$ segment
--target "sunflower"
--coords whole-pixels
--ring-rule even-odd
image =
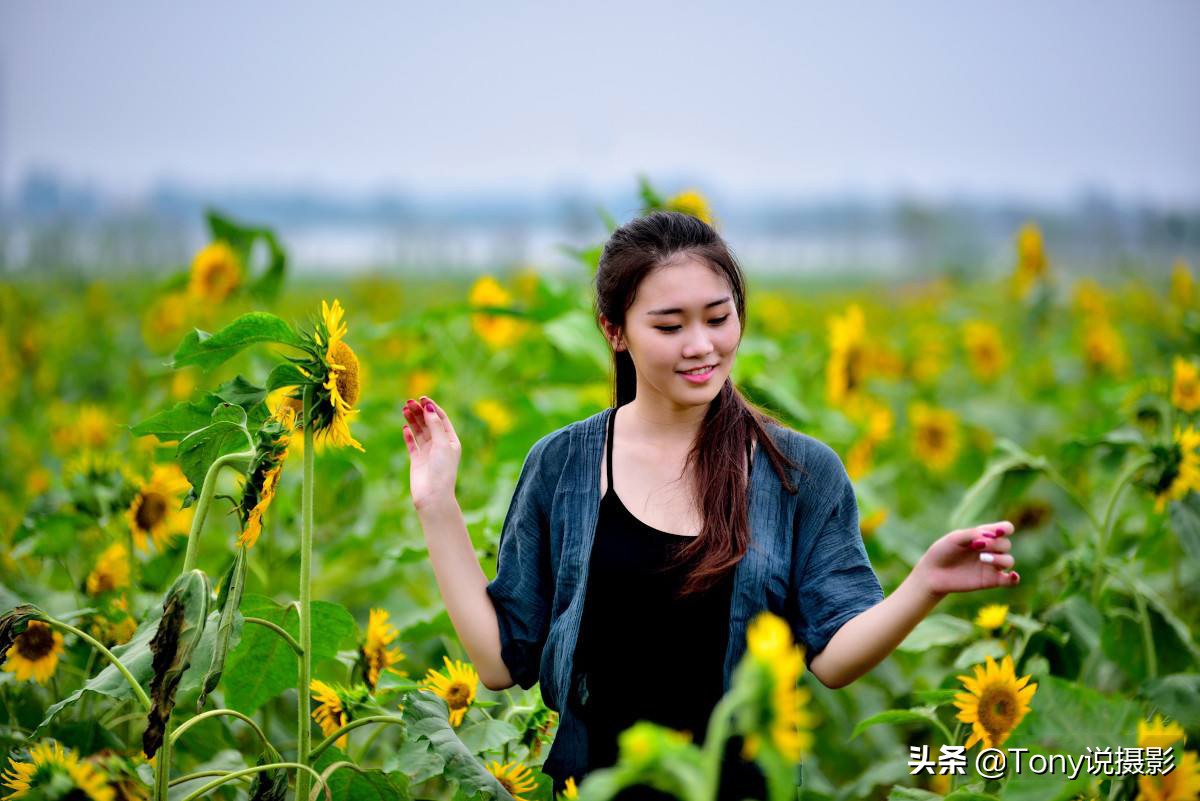
[[[1167,773],[1158,775],[1138,775],[1139,792],[1138,801],[1194,801],[1200,797],[1200,760],[1195,752],[1188,751],[1183,753],[1177,765]]]
[[[709,225],[714,225],[714,220],[710,204],[706,197],[699,191],[695,189],[687,189],[671,197],[664,203],[667,210],[680,212],[697,218]]]
[[[5,799],[18,799],[28,794],[33,787],[43,786],[56,776],[65,776],[72,782],[72,789],[63,797],[92,799],[92,801],[115,801],[115,792],[109,785],[105,777],[90,764],[81,760],[74,750],[65,748],[55,741],[45,741],[30,747],[28,761],[20,761],[15,757],[9,757],[9,767],[0,777],[0,783],[12,790]]]
[[[242,268],[239,258],[230,246],[225,241],[215,241],[200,250],[194,258],[189,279],[188,293],[193,299],[211,303],[221,303],[238,287],[242,279]]]
[[[578,797],[578,788],[575,780],[573,776],[569,776],[564,783],[564,788],[559,797],[565,801],[577,801]]]
[[[928,324],[918,326],[914,339],[914,353],[908,367],[908,373],[914,382],[923,386],[931,385],[944,370],[947,356],[946,335],[936,327]]]
[[[1003,604],[989,604],[980,609],[974,621],[975,625],[989,631],[995,630],[1003,626],[1006,620],[1009,607]]]
[[[860,533],[865,538],[872,536],[878,529],[888,518],[888,510],[885,508],[880,508],[860,520]]]
[[[978,742],[983,742],[985,748],[997,747],[1004,742],[1030,709],[1029,703],[1036,691],[1037,683],[1029,683],[1029,675],[1017,680],[1011,656],[1005,655],[1000,665],[989,655],[984,666],[974,666],[974,676],[958,675],[967,691],[956,694],[954,704],[959,710],[957,719],[972,726],[972,734],[965,745],[968,749]]]
[[[510,346],[520,339],[528,326],[525,322],[511,315],[499,315],[484,313],[476,313],[471,316],[472,327],[489,348],[493,350]],[[484,307],[507,308],[512,304],[512,295],[501,286],[495,277],[484,275],[475,282],[470,292],[468,301],[471,306]]]
[[[336,298],[331,305],[322,300],[321,315],[313,332],[307,336],[310,360],[296,362],[301,370],[311,378],[315,388],[310,420],[299,420],[299,428],[312,423],[318,445],[332,444],[337,447],[353,447],[362,452],[363,446],[351,435],[349,423],[359,412],[354,407],[360,398],[362,377],[361,365],[354,351],[343,339],[347,331],[347,324],[343,321],[344,309]]]
[[[1165,749],[1178,742],[1182,745],[1186,742],[1186,735],[1181,725],[1176,722],[1166,722],[1161,714],[1155,714],[1150,721],[1138,720],[1138,748],[1155,747]]]
[[[1190,413],[1195,412],[1200,406],[1200,371],[1192,362],[1176,355],[1173,364],[1173,375],[1171,401],[1176,407],[1185,412]]]
[[[124,544],[118,542],[111,545],[102,552],[93,569],[86,579],[86,588],[89,595],[93,596],[130,586],[130,566],[128,550]]]
[[[954,463],[960,450],[961,442],[957,417],[952,411],[933,407],[918,401],[910,406],[909,415],[913,426],[912,443],[915,454],[926,466],[937,472],[944,471]]]
[[[1108,302],[1103,289],[1095,280],[1089,278],[1081,280],[1077,283],[1073,300],[1076,310],[1086,320],[1108,320]]]
[[[1106,321],[1089,323],[1084,332],[1084,356],[1086,364],[1093,373],[1107,372],[1112,375],[1120,377],[1126,372],[1128,362],[1123,339],[1119,331]]]
[[[60,421],[52,434],[53,443],[60,453],[66,453],[89,449],[103,449],[111,440],[115,431],[115,426],[109,414],[101,407],[91,404],[83,404],[73,409],[63,406],[58,406],[51,415]]]
[[[7,659],[3,667],[5,671],[14,673],[17,680],[26,681],[31,678],[43,686],[55,672],[61,655],[64,651],[62,634],[52,628],[45,622],[30,619],[24,632],[17,636],[8,651]]]
[[[1179,259],[1174,263],[1170,280],[1170,298],[1173,304],[1182,308],[1190,307],[1194,303],[1195,291],[1195,281],[1188,263],[1184,259]]]
[[[1017,262],[1013,278],[1014,287],[1019,297],[1025,297],[1034,283],[1045,276],[1047,271],[1047,259],[1045,254],[1041,230],[1034,223],[1027,223],[1022,226],[1017,235]]]
[[[389,614],[386,610],[375,608],[370,610],[366,639],[360,650],[364,665],[364,677],[367,685],[373,691],[382,672],[386,670],[401,676],[408,674],[404,671],[391,667],[404,659],[404,653],[397,647],[388,647],[398,636],[399,632],[388,620]]]
[[[243,530],[238,543],[252,549],[261,534],[263,515],[273,500],[294,429],[295,413],[290,405],[282,404],[258,432],[256,449],[257,454],[248,479],[244,485],[242,499],[239,506],[243,519]]]
[[[190,485],[187,479],[175,464],[154,467],[151,478],[139,490],[126,514],[136,546],[139,550],[146,551],[151,540],[158,549],[163,549],[173,536],[188,533],[194,509],[181,509],[181,497],[188,489]]]
[[[766,668],[771,677],[769,730],[772,744],[786,758],[793,762],[799,761],[813,746],[812,728],[815,722],[807,707],[811,695],[807,689],[797,686],[804,669],[804,650],[794,644],[789,626],[783,619],[769,612],[760,612],[747,628],[747,650],[751,658]],[[747,760],[754,759],[762,744],[761,734],[755,732],[748,733],[743,742],[742,757]]]
[[[328,736],[349,722],[349,716],[342,698],[338,691],[329,685],[319,680],[310,681],[310,688],[313,700],[319,704],[312,712],[312,717],[320,725],[323,735]],[[345,748],[348,741],[348,733],[338,738],[335,744],[338,748]]]
[[[492,436],[501,436],[511,430],[515,424],[515,418],[507,406],[493,399],[487,398],[478,401],[471,407],[476,416],[483,420]]]
[[[1173,443],[1166,449],[1167,463],[1158,484],[1159,490],[1156,494],[1155,512],[1161,513],[1167,502],[1182,499],[1192,490],[1200,490],[1200,434],[1192,425],[1184,429],[1176,425]]]
[[[492,761],[487,766],[488,771],[495,777],[515,801],[529,801],[520,794],[533,791],[538,786],[533,773],[529,767],[519,762],[509,762],[503,765],[496,761]]]
[[[146,343],[152,347],[162,347],[164,343],[176,338],[183,329],[187,321],[191,302],[186,292],[177,292],[164,295],[156,300],[147,312],[142,323],[142,334]]]
[[[866,376],[868,359],[864,314],[859,305],[853,303],[842,316],[835,315],[828,321],[828,336],[830,348],[830,356],[826,368],[826,383],[827,397],[830,404],[840,406],[854,398],[861,389]]]
[[[992,381],[999,375],[1007,362],[1007,357],[998,327],[990,323],[979,321],[970,321],[964,324],[963,333],[964,346],[968,355],[971,369],[976,377],[984,381]]]
[[[421,688],[431,690],[446,701],[449,708],[449,720],[454,727],[460,725],[468,708],[475,699],[478,682],[478,674],[472,666],[459,660],[451,661],[448,656],[444,656],[445,675],[429,668],[426,678],[421,682]]]

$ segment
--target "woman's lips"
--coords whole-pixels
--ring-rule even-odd
[[[695,374],[680,372],[681,377],[692,383],[700,384],[706,382],[712,376],[715,371],[715,365],[710,365],[705,371]]]

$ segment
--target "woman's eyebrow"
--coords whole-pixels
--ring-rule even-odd
[[[683,313],[683,308],[664,308],[647,311],[647,315],[662,315]],[[707,303],[704,308],[711,308],[726,303],[732,299],[729,295],[724,297]]]

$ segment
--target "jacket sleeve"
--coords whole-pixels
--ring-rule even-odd
[[[792,623],[805,647],[806,662],[811,665],[812,659],[823,650],[838,630],[849,620],[883,600],[882,588],[868,558],[861,535],[856,495],[851,481],[840,459],[827,445],[819,444],[826,456],[817,463],[826,465],[824,478],[815,483],[826,488],[820,502],[809,506],[816,514],[809,518],[797,521],[796,538],[797,547],[792,566],[789,607],[800,618]]]
[[[500,534],[496,577],[485,587],[494,605],[499,627],[502,659],[515,682],[527,690],[538,681],[542,651],[548,634],[553,585],[553,578],[550,566],[550,508],[556,483],[547,476],[545,461],[546,447],[552,434],[537,441],[526,457]]]

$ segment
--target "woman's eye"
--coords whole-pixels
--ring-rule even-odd
[[[678,324],[673,326],[655,326],[657,329],[666,333],[671,333],[682,328]]]
[[[714,325],[720,325],[724,323],[728,319],[729,315],[728,314],[714,319],[709,322]]]

